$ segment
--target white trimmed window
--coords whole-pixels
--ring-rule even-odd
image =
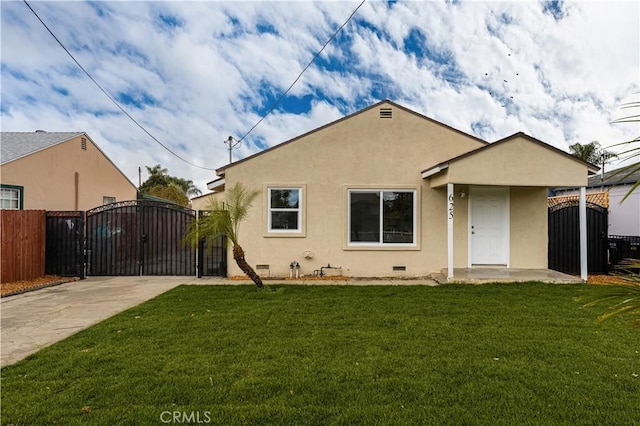
[[[2,186],[0,189],[0,209],[15,210],[22,210],[22,187],[6,186]]]
[[[374,190],[354,189],[348,191],[349,202],[348,235],[348,243],[352,246],[414,246],[416,242],[417,190]]]
[[[302,229],[302,188],[296,187],[270,187],[268,190],[268,232],[294,232],[299,233]]]
[[[103,196],[103,205],[111,204],[116,202],[116,197],[108,196]]]

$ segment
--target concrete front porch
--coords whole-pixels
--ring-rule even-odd
[[[433,277],[438,283],[460,283],[475,284],[499,282],[501,283],[514,282],[524,282],[533,281],[549,283],[560,283],[564,284],[577,283],[582,283],[580,277],[573,276],[549,269],[523,269],[492,267],[478,267],[474,268],[455,268],[453,277],[447,280],[447,269],[443,269],[442,273]]]

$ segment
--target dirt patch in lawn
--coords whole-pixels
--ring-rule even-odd
[[[620,276],[612,275],[589,275],[587,283],[597,285],[634,285],[633,282]],[[636,286],[639,283],[635,283]]]
[[[48,275],[31,280],[24,280],[2,283],[0,283],[0,297],[3,297],[18,294],[28,291],[77,280],[77,278],[71,277],[64,277]]]

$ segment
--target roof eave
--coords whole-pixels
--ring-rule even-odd
[[[437,174],[447,169],[449,165],[448,163],[442,163],[432,168],[431,168],[423,170],[421,173],[422,178],[425,179],[432,176]]]

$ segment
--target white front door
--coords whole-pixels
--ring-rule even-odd
[[[508,188],[470,187],[469,246],[470,265],[503,265],[508,266],[509,218],[508,199]]]

